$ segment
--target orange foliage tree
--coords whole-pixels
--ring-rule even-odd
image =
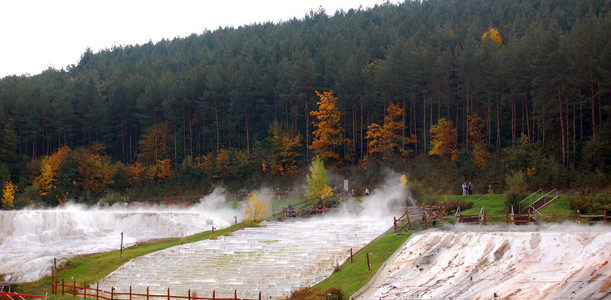
[[[457,129],[453,126],[453,122],[445,119],[446,118],[441,118],[436,125],[435,125],[430,129],[432,141],[431,144],[431,149],[429,152],[430,156],[436,155],[442,159],[445,162],[455,159],[458,149],[458,136]]]
[[[384,118],[384,124],[381,126],[373,122],[368,128],[366,136],[368,140],[368,152],[370,156],[376,156],[385,159],[393,154],[397,153],[405,158],[411,154],[412,150],[405,149],[404,145],[415,143],[415,136],[405,137],[402,134],[403,109],[399,106],[391,102],[387,108]]]
[[[94,193],[106,191],[110,185],[114,183],[113,176],[115,172],[115,166],[112,164],[110,156],[104,155],[104,146],[100,143],[94,143],[92,147],[76,149],[73,154],[79,176],[75,185],[76,194],[88,191]]]
[[[502,38],[497,28],[491,27],[489,27],[489,30],[484,33],[481,38],[482,42],[483,41],[488,38],[489,38],[495,43],[497,47],[500,47],[502,44]]]
[[[468,122],[468,132],[469,138],[471,142],[472,148],[472,152],[476,166],[480,169],[482,169],[489,158],[490,154],[486,147],[485,126],[483,120],[477,114],[473,114],[468,116],[467,120]]]
[[[324,161],[339,160],[340,156],[334,150],[334,148],[343,144],[343,128],[340,122],[341,114],[336,106],[337,98],[332,92],[323,92],[322,94],[317,91],[315,91],[320,100],[317,102],[318,110],[309,113],[317,119],[313,121],[315,129],[313,133],[314,138],[311,145],[308,146],[309,149],[314,150],[314,154],[319,157]]]
[[[40,168],[40,175],[36,177],[34,184],[38,191],[41,196],[45,196],[49,195],[53,191],[55,187],[55,183],[58,178],[58,171],[61,164],[64,161],[71,150],[69,147],[65,146],[60,148],[53,154],[49,156],[44,156],[41,161]]]
[[[299,150],[302,145],[302,136],[299,134],[294,137],[291,137],[288,132],[282,129],[281,125],[276,120],[270,124],[268,141],[270,145],[270,154],[267,163],[263,161],[262,166],[263,172],[268,172],[273,175],[296,175],[301,172],[301,168],[299,165],[301,155]]]

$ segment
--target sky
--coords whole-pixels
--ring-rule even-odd
[[[213,31],[221,27],[236,27],[270,21],[276,23],[296,18],[301,19],[311,11],[317,11],[321,7],[330,15],[341,9],[347,11],[352,8],[370,8],[387,0],[199,0],[149,1],[135,0],[4,0],[0,2],[0,78],[10,75],[36,75],[48,68],[62,69],[72,64],[77,64],[82,54],[89,47],[94,53],[115,46],[144,44],[150,41],[155,43],[163,39],[170,39],[189,36],[193,33],[200,34],[207,30]]]

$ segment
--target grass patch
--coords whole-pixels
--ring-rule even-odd
[[[82,285],[85,281],[89,283],[96,282],[100,280],[130,260],[137,257],[185,243],[190,243],[210,239],[214,236],[224,234],[229,234],[234,231],[242,229],[247,226],[242,223],[220,230],[216,230],[214,234],[210,231],[187,237],[165,239],[146,242],[123,249],[123,256],[120,255],[120,250],[109,252],[92,254],[80,256],[68,259],[67,263],[57,269],[56,278],[60,280],[63,278],[68,282],[72,282],[72,278],[76,279],[78,285]],[[52,281],[51,277],[45,277],[38,281],[34,282],[18,284],[15,289],[20,293],[35,295],[44,295],[48,293],[48,299],[56,299],[71,298],[73,296],[51,295],[51,285]]]
[[[375,273],[390,256],[405,242],[412,232],[400,232],[396,233],[392,232],[384,235],[377,239],[353,256],[354,260],[351,264],[349,258],[343,265],[339,266],[339,270],[335,272],[328,278],[313,287],[317,289],[327,290],[331,288],[337,288],[341,290],[343,294],[343,299],[347,299],[362,287],[368,283]],[[366,253],[373,253],[369,256],[372,269],[368,270]]]

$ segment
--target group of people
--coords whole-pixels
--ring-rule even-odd
[[[473,186],[472,182],[469,182],[467,185],[466,181],[462,184],[462,188],[463,196],[469,194],[467,195],[472,195],[473,193]]]

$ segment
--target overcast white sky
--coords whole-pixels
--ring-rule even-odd
[[[367,8],[386,2],[385,0],[220,0],[213,1],[177,0],[172,1],[144,0],[1,0],[0,5],[0,78],[10,75],[37,74],[50,67],[60,69],[72,64],[77,64],[82,53],[89,47],[95,52],[114,45],[143,44],[150,40],[156,42],[164,38],[186,37],[192,33],[200,34],[207,29],[212,31],[221,27],[246,25],[271,21],[275,23],[296,18],[301,19],[312,10],[316,12],[321,5],[329,15],[337,10],[363,7]]]

